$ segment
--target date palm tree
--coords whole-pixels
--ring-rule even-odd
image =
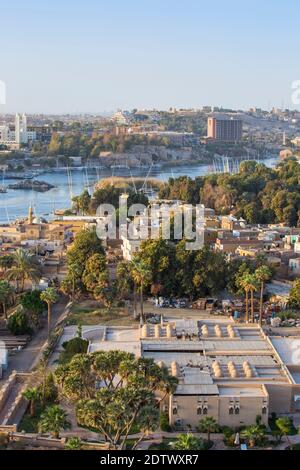
[[[7,269],[11,268],[13,263],[13,256],[10,254],[6,255],[4,255],[0,257],[0,267],[2,271],[3,269],[4,274],[6,273]]]
[[[281,417],[276,420],[276,426],[282,435],[284,435],[286,438],[289,446],[291,446],[291,442],[288,436],[292,433],[293,427],[293,422],[291,418],[289,417]]]
[[[246,314],[246,323],[250,322],[249,321],[249,294],[250,290],[249,283],[249,272],[245,272],[238,280],[238,284],[240,288],[244,290],[245,294]]]
[[[248,277],[248,287],[250,291],[251,295],[251,318],[253,324],[254,322],[254,292],[258,290],[258,282],[256,277],[255,274],[250,274]]]
[[[219,430],[219,426],[217,422],[213,417],[207,416],[201,420],[200,421],[197,427],[198,432],[207,433],[207,439],[209,443],[210,441],[210,437],[211,433],[217,432]]]
[[[52,312],[52,305],[57,302],[58,298],[58,295],[54,287],[50,287],[48,288],[42,292],[40,296],[41,300],[45,302],[47,304],[48,310],[48,339],[50,335],[51,322]]]
[[[34,388],[28,388],[22,393],[23,397],[27,399],[29,401],[30,411],[30,415],[32,418],[35,414],[35,403],[40,397],[40,393],[37,387],[32,387]]]
[[[39,421],[39,428],[40,432],[48,432],[55,438],[59,438],[59,434],[61,430],[67,429],[71,427],[70,423],[67,419],[67,414],[65,410],[63,410],[60,406],[56,405],[48,406],[43,414],[42,412],[40,423]]]
[[[148,266],[144,262],[137,259],[131,260],[131,274],[133,281],[138,288],[140,293],[140,301],[141,317],[144,321],[144,298],[143,300],[144,287],[148,285],[151,280],[152,274]]]
[[[250,447],[255,447],[255,445],[257,445],[261,442],[262,442],[265,437],[265,430],[263,426],[257,425],[251,425],[253,426],[249,426],[241,432],[241,437],[244,438],[248,442]]]
[[[268,266],[264,265],[256,269],[255,274],[255,276],[257,280],[260,284],[260,307],[259,322],[260,326],[262,325],[263,309],[263,296],[265,283],[271,278],[272,274]]]
[[[9,283],[8,281],[4,280],[0,280],[0,303],[2,304],[2,308],[5,319],[7,319],[7,314],[6,309],[7,305],[12,298],[14,293],[14,289],[13,288]]]
[[[17,286],[17,290],[19,290],[19,285],[20,283],[22,293],[24,290],[24,285],[26,280],[37,282],[41,276],[41,272],[39,264],[35,256],[27,251],[23,249],[17,249],[12,256],[13,256],[13,260],[12,265],[6,272],[6,279],[16,281]]]

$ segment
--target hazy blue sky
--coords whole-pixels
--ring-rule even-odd
[[[290,106],[291,82],[300,78],[299,56],[300,50],[300,33],[299,28],[300,0],[183,0],[44,0],[10,1],[0,0],[0,79],[7,83],[7,105],[0,105],[0,112],[20,111],[33,112],[98,112],[120,108],[141,108],[198,107],[208,104],[239,108],[255,105],[266,108],[270,106]]]

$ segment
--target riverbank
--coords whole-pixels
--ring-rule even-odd
[[[31,189],[27,190],[16,190],[10,189],[5,193],[0,193],[0,223],[8,223],[12,221],[16,218],[26,217],[30,204],[33,208],[36,216],[40,216],[48,218],[53,214],[56,209],[70,207],[72,197],[80,194],[86,188],[92,195],[95,185],[98,181],[112,176],[128,178],[128,182],[133,186],[132,179],[136,177],[147,179],[155,178],[163,182],[167,182],[169,178],[175,178],[186,175],[192,178],[209,174],[213,172],[213,163],[205,164],[197,162],[197,164],[184,162],[160,167],[153,166],[149,172],[149,168],[117,169],[104,169],[100,166],[95,168],[82,167],[80,168],[58,169],[47,171],[46,169],[42,170],[40,175],[34,178],[39,181],[43,180],[55,187],[44,193],[37,192]],[[273,167],[279,162],[278,158],[272,157],[263,161],[266,166]],[[11,184],[20,182],[12,179]]]

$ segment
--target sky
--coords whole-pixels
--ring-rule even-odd
[[[0,1],[0,80],[6,84],[6,104],[0,104],[0,112],[55,113],[103,112],[119,109],[170,108],[197,108],[207,105],[244,109],[254,105],[266,109],[274,106],[296,108],[291,102],[292,82],[300,79],[299,57],[300,47],[299,19],[300,15],[300,0],[215,0],[211,2],[204,0],[30,0]]]

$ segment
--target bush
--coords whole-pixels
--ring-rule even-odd
[[[83,444],[80,438],[74,437],[71,438],[70,437],[65,445],[65,449],[68,450],[79,450],[81,449]]]
[[[9,438],[8,433],[1,432],[0,435],[0,449],[2,450],[6,449],[7,446],[9,442]]]
[[[57,401],[58,396],[58,392],[57,388],[55,384],[54,377],[52,372],[50,372],[47,376],[45,380],[44,388],[43,393],[44,391],[44,400],[48,403],[53,403]]]
[[[166,413],[162,413],[160,416],[160,427],[161,431],[166,432],[171,432],[171,427],[169,423],[169,419],[167,414]]]
[[[29,320],[25,312],[21,310],[18,310],[10,316],[7,324],[8,328],[12,334],[16,335],[31,334],[32,330],[29,324]]]
[[[68,363],[72,358],[75,354],[86,353],[88,348],[88,341],[83,339],[79,337],[76,337],[67,342],[63,343],[63,345],[64,351],[60,354],[59,359],[59,363],[62,364]]]

